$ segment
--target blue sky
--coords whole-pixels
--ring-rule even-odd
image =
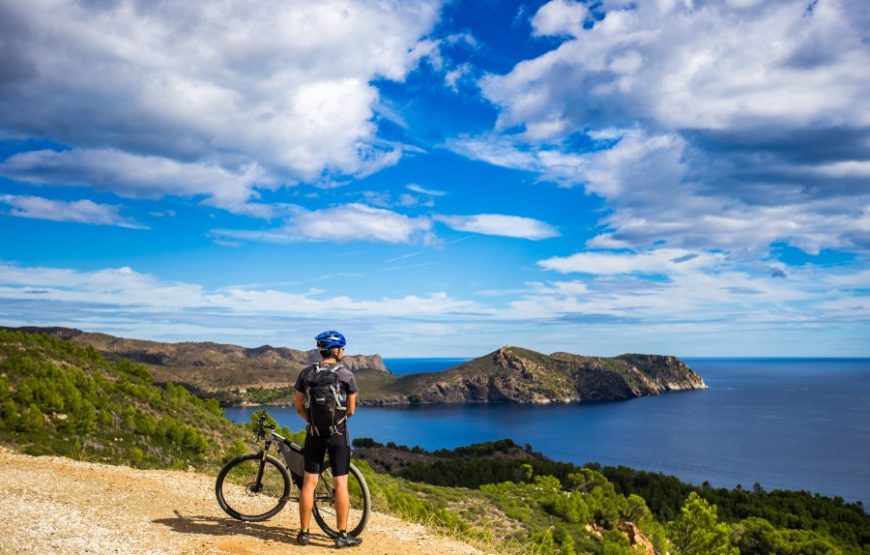
[[[870,20],[861,0],[593,2],[230,1],[215,5],[180,2],[42,0],[0,4],[0,325],[56,325],[164,341],[200,340],[307,348],[321,329],[340,329],[350,338],[349,351],[389,356],[477,356],[507,344],[596,355],[648,352],[693,356],[870,356],[870,103]]]

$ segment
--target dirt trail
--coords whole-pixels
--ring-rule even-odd
[[[227,517],[214,501],[214,476],[182,471],[145,470],[82,462],[56,457],[31,457],[0,448],[0,528],[0,553],[110,554],[115,553],[158,554],[260,554],[315,553],[334,548],[332,542],[316,528],[312,528],[312,544],[306,547],[296,546],[294,541],[298,526],[297,506],[291,503],[275,519],[262,523],[243,523]],[[484,553],[471,546],[385,514],[374,513],[363,535],[363,544],[343,552],[360,555],[409,554],[413,553],[475,555]]]

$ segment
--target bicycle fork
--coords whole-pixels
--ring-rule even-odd
[[[260,493],[263,488],[263,478],[268,450],[271,445],[271,439],[266,439],[264,447],[258,454],[259,456],[259,464],[256,479],[251,489],[253,493]]]

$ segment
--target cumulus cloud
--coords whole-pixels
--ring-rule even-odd
[[[481,234],[537,240],[555,237],[559,235],[558,231],[553,227],[545,222],[530,218],[497,214],[477,214],[479,215],[461,216],[438,215],[433,218],[455,230]]]
[[[480,83],[484,96],[500,110],[492,134],[454,139],[448,145],[458,153],[499,165],[534,172],[563,186],[582,185],[589,192],[604,197],[612,211],[603,222],[608,229],[590,244],[599,247],[649,246],[662,242],[672,247],[765,250],[773,241],[784,241],[813,253],[827,247],[866,251],[870,246],[867,212],[870,201],[867,168],[870,139],[870,75],[864,70],[870,63],[868,20],[858,0],[829,0],[807,3],[781,2],[608,2],[593,8],[568,0],[555,0],[542,6],[531,20],[533,35],[563,38],[559,46],[538,57],[521,62],[505,75],[487,75]]]
[[[206,196],[209,204],[236,211],[249,211],[254,208],[247,205],[250,198],[256,195],[253,185],[270,186],[274,183],[263,174],[255,164],[231,172],[215,164],[203,163],[186,163],[163,157],[136,155],[113,149],[78,149],[65,151],[39,150],[16,154],[0,163],[0,175],[28,183],[88,186],[104,191],[111,191],[119,195],[132,198],[159,198],[166,195],[174,195],[183,197]]]
[[[861,11],[861,1],[831,0],[810,3],[790,2],[769,2],[747,11],[719,1],[699,3],[683,2],[608,3],[604,19],[585,28],[586,9],[573,1],[555,0],[541,7],[531,22],[537,35],[567,35],[570,39],[538,58],[521,62],[508,75],[491,75],[481,83],[487,97],[501,107],[500,126],[527,125],[558,119],[571,131],[591,126],[598,128],[647,119],[666,129],[742,130],[749,134],[761,127],[784,137],[791,130],[816,125],[866,126],[870,121],[870,108],[858,100],[864,97],[869,80],[862,69],[867,63],[865,18],[854,16]]]
[[[426,218],[413,218],[388,210],[357,203],[353,203],[317,210],[306,210],[300,207],[296,207],[293,214],[281,228],[264,231],[234,230],[215,230],[211,233],[218,237],[281,243],[308,241],[352,242],[359,241],[383,242],[395,244],[417,242],[432,243],[435,239],[431,232],[432,222]]]
[[[90,200],[85,199],[74,201],[62,201],[27,195],[0,195],[0,203],[8,205],[10,209],[8,215],[18,217],[66,222],[72,222],[97,225],[107,225],[137,229],[148,229],[132,220],[119,214],[121,206],[96,203]]]
[[[247,2],[235,0],[214,5],[136,1],[110,2],[40,0],[24,3],[6,3],[0,10],[3,22],[2,64],[5,69],[0,77],[0,131],[9,136],[40,137],[71,148],[71,153],[56,156],[79,181],[133,195],[196,194],[212,196],[219,207],[251,197],[264,174],[281,183],[319,180],[325,174],[366,175],[398,160],[402,149],[379,139],[373,117],[379,94],[372,81],[379,78],[401,80],[433,46],[422,38],[435,24],[439,7],[436,1],[357,2],[352,0]],[[50,181],[52,163],[61,163],[44,152],[29,159],[12,161],[21,179]],[[141,166],[124,157],[157,163],[157,170],[185,177],[162,186],[140,180],[134,173]],[[88,160],[104,153],[113,159],[100,164]],[[106,180],[107,164],[120,180]]]

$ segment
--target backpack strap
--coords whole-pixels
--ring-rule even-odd
[[[310,388],[307,381],[304,384],[305,390],[304,409],[309,410],[311,405],[310,392]],[[321,367],[319,362],[315,362],[313,365],[313,373],[316,373],[320,371]]]

